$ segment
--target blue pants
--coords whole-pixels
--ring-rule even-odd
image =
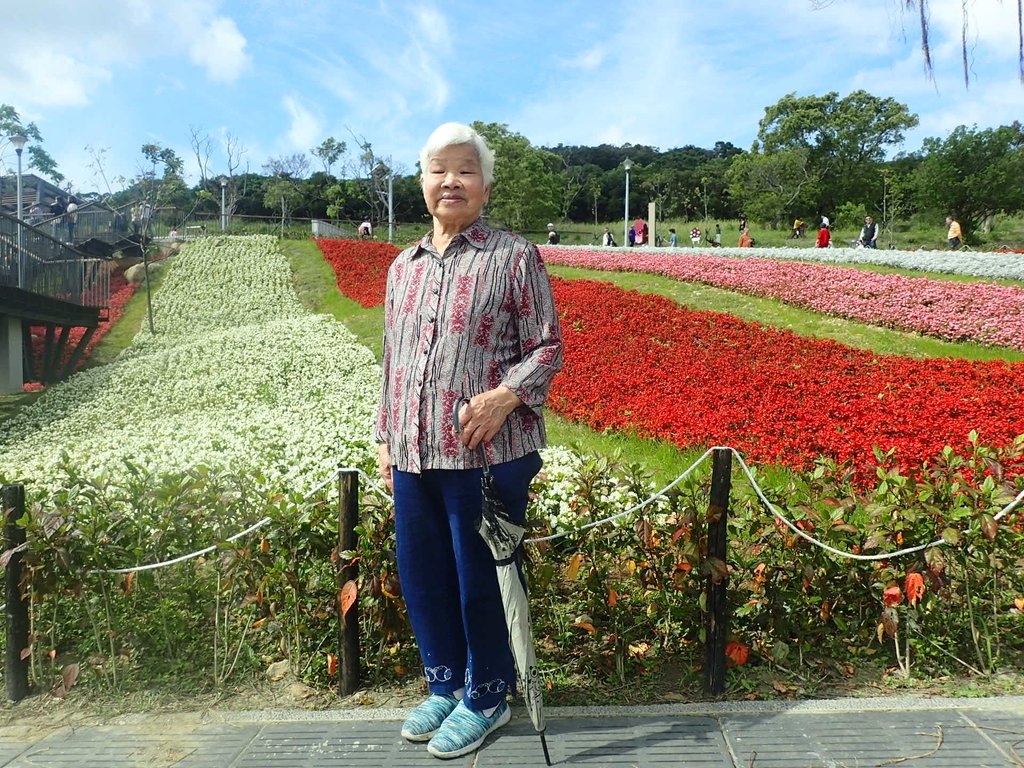
[[[515,673],[493,556],[476,529],[481,512],[481,469],[427,470],[420,474],[398,471],[393,472],[398,570],[407,609],[420,651],[429,690],[440,695],[466,687],[464,699],[468,708],[481,711],[498,705],[515,685]],[[525,519],[529,484],[542,465],[538,452],[491,467],[498,493],[510,518],[521,523]]]

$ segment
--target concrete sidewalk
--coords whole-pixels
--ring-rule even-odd
[[[629,768],[657,766],[716,768],[852,768],[907,766],[913,768],[999,768],[1024,765],[1016,750],[1019,744],[1024,754],[1024,697],[974,699],[878,698],[785,703],[736,702],[627,708],[549,708],[547,737],[553,764]],[[487,740],[479,752],[449,762],[429,757],[424,746],[405,743],[397,732],[407,710],[366,710],[218,712],[123,716],[103,725],[58,729],[43,733],[13,724],[0,728],[0,766],[12,768],[172,768],[413,768],[417,766],[516,766],[522,768],[545,765],[539,740],[520,706],[509,725]]]

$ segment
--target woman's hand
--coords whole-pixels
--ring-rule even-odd
[[[378,453],[378,471],[385,484],[391,493],[394,494],[394,488],[392,470],[389,451],[387,444],[380,443]]]
[[[459,416],[460,430],[458,434],[461,442],[473,451],[483,442],[489,442],[503,426],[509,414],[522,404],[522,400],[508,387],[500,386],[494,389],[475,395],[460,409]]]

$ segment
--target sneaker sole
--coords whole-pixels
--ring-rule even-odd
[[[479,739],[464,747],[458,750],[450,752],[442,752],[428,744],[427,751],[435,757],[442,759],[451,759],[462,756],[474,751],[480,747],[489,735],[509,722],[511,718],[511,707],[506,706],[505,712],[501,715]]]
[[[428,741],[436,734],[439,729],[430,732],[419,734],[409,732],[403,729],[401,732],[401,736],[408,741],[416,743],[424,742]]]

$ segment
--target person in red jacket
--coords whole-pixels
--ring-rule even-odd
[[[817,236],[816,247],[819,248],[825,248],[830,247],[830,231],[828,226],[823,222]]]

